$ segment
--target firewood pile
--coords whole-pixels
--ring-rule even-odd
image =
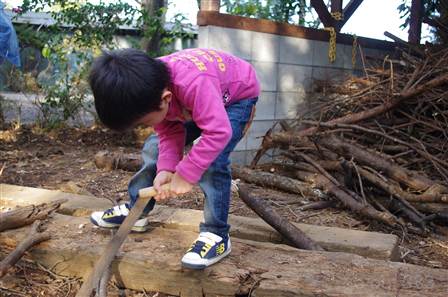
[[[246,181],[276,187],[320,200],[336,200],[357,214],[383,223],[389,226],[421,233],[444,229],[439,226],[448,224],[448,64],[448,49],[437,50],[401,51],[398,58],[387,57],[376,67],[364,68],[364,77],[353,77],[335,87],[311,108],[311,112],[291,123],[281,122],[268,131],[256,156],[251,164],[253,169],[267,150],[275,149],[281,153],[272,163],[258,166],[263,171],[237,167],[233,171],[235,176]]]

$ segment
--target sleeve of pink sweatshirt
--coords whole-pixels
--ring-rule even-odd
[[[194,184],[198,182],[203,174],[209,166],[223,150],[230,140],[232,133],[231,125],[223,104],[219,81],[216,77],[205,75],[200,75],[195,79],[186,87],[180,89],[179,94],[185,108],[191,111],[193,120],[198,127],[202,130],[201,138],[198,143],[194,145],[189,153],[175,166],[175,171],[187,181]],[[165,168],[171,167],[174,161],[171,154],[174,152],[178,153],[179,149],[173,149],[172,146],[179,146],[183,148],[184,144],[179,142],[184,140],[184,135],[180,141],[181,134],[171,135],[174,131],[164,126],[163,129],[158,131],[159,135],[163,133],[171,134],[168,136],[161,136],[164,142],[159,147],[159,157],[158,166]]]

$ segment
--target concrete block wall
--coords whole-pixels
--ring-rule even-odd
[[[250,62],[255,68],[261,84],[261,92],[257,106],[256,116],[249,131],[243,140],[239,143],[232,156],[234,162],[246,164],[250,162],[254,154],[261,144],[261,138],[275,122],[284,119],[293,119],[307,111],[307,96],[312,90],[314,80],[342,78],[347,75],[361,69],[362,65],[359,53],[357,51],[355,69],[352,64],[352,46],[345,44],[337,44],[336,51],[336,61],[332,64],[328,58],[328,42],[252,31],[211,25],[199,26],[198,43],[199,47],[223,50],[231,53]],[[364,54],[379,55],[380,51],[366,48]],[[268,155],[264,160],[270,160]]]

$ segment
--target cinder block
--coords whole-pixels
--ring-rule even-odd
[[[273,161],[273,149],[270,149],[262,155],[262,156],[257,164],[262,164],[269,163]],[[253,150],[249,150],[246,157],[247,159],[247,164],[250,164],[254,158],[258,150],[259,149],[255,149]]]
[[[277,89],[277,71],[278,65],[277,63],[269,62],[261,62],[254,61],[252,64],[256,70],[257,76],[260,82],[262,91],[276,91]]]
[[[362,69],[362,61],[360,52],[359,47],[356,48],[355,55],[355,67],[353,68],[352,57],[353,54],[352,53],[353,48],[352,45],[344,45],[344,67],[345,69]]]
[[[255,120],[271,120],[275,119],[275,114],[276,96],[277,92],[266,92],[262,91],[260,95],[256,105],[256,109]]]
[[[312,67],[308,66],[293,65],[287,64],[279,64],[278,73],[278,90],[282,92],[291,92],[306,91],[310,90],[312,79]]]
[[[313,59],[313,66],[323,66],[340,68],[344,68],[344,60],[345,52],[343,44],[336,44],[336,59],[332,64],[329,60],[328,54],[329,52],[329,42],[315,41]]]
[[[247,151],[233,151],[230,156],[231,163],[243,166],[247,164]]]
[[[274,125],[274,121],[270,120],[266,121],[260,121],[254,120],[247,134],[247,148],[248,150],[257,149],[260,147],[262,140],[262,136],[264,136],[269,129]]]
[[[209,48],[209,38],[208,40],[209,34],[209,26],[199,26],[198,31],[198,47],[203,48]]]
[[[234,151],[245,151],[247,148],[247,133],[238,143],[235,148]]]
[[[278,93],[276,107],[276,120],[287,119],[293,119],[300,115],[304,114],[308,108],[306,102],[306,93],[302,91],[300,92],[284,92]]]
[[[273,62],[279,62],[279,37],[278,35],[256,32],[252,32],[252,61]]]
[[[285,36],[281,36],[279,41],[280,47],[280,63],[302,65],[312,65],[313,61],[313,52],[315,44],[315,40],[309,40],[301,38],[289,37]]]
[[[312,73],[313,80],[314,79],[321,80],[338,82],[342,81],[346,78],[349,73],[349,70],[337,68],[323,67],[314,67]]]
[[[208,47],[216,49],[225,51],[244,59],[251,60],[251,46],[252,40],[251,36],[252,32],[251,31],[235,29],[226,28],[213,26],[209,26],[208,39]]]

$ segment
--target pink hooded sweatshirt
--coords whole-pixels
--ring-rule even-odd
[[[157,164],[158,172],[163,171],[176,172],[189,182],[194,184],[198,182],[203,174],[209,166],[223,150],[231,138],[232,130],[225,107],[242,99],[247,99],[257,97],[260,91],[259,83],[254,69],[248,62],[226,53],[210,49],[188,49],[160,58],[168,67],[171,74],[171,84],[169,88],[173,95],[166,117],[161,123],[154,127],[159,137],[159,155]],[[183,123],[191,119],[202,130],[201,139],[195,144],[187,155],[183,158],[183,151],[185,143],[185,131]]]

